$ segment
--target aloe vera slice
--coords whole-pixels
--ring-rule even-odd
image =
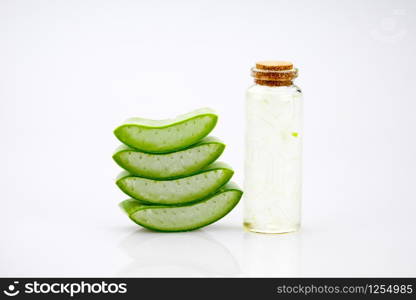
[[[117,179],[116,183],[122,191],[131,197],[148,203],[159,204],[181,204],[195,201],[203,198],[215,192],[219,188],[228,182],[231,178],[234,172],[227,164],[217,162],[205,168],[190,176],[176,179],[166,180],[157,180],[134,176],[127,172],[122,172]]]
[[[190,147],[176,152],[162,154],[148,153],[136,150],[127,146],[123,145],[118,148],[114,154],[113,158],[119,166],[123,168],[132,174],[153,179],[166,179],[190,175],[205,167],[216,160],[220,156],[224,150],[225,146],[219,139],[212,137],[208,137]]]
[[[229,183],[218,191],[217,193],[199,202],[180,206],[148,205],[144,204],[137,200],[132,199],[126,200],[120,203],[120,207],[124,210],[131,220],[140,225],[149,229],[160,231],[187,231],[196,229],[210,224],[220,219],[229,213],[238,203],[243,193],[235,184]]]
[[[194,144],[209,134],[215,126],[218,118],[216,114],[210,109],[204,108],[179,116],[174,119],[162,120],[151,120],[139,118],[132,118],[125,121],[122,125],[115,129],[114,134],[121,142],[131,147],[145,152],[156,153],[163,153],[170,152],[182,149]]]

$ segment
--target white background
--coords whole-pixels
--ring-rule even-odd
[[[400,276],[416,276],[415,110],[416,58],[416,1],[225,1],[42,1],[0,0],[0,185],[0,276]],[[126,198],[113,183],[119,169],[110,157],[118,143],[111,131],[127,117],[168,118],[201,107],[210,106],[218,112],[220,120],[213,134],[227,142],[227,148],[221,159],[234,166],[236,183],[243,183],[244,93],[252,81],[249,70],[256,60],[280,59],[293,61],[300,71],[297,84],[303,89],[305,100],[303,228],[299,233],[284,235],[263,235],[244,232],[242,228],[242,205],[216,224],[194,232],[173,234],[155,233],[138,228],[118,209],[117,204]]]

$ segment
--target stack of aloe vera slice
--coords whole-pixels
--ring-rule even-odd
[[[116,183],[121,190],[131,198],[120,203],[120,206],[135,223],[147,228],[160,231],[184,231],[196,229],[215,222],[230,212],[237,205],[243,193],[236,184],[229,182],[234,172],[229,166],[221,162],[216,162],[217,158],[224,152],[225,144],[215,137],[207,137],[216,125],[218,117],[211,109],[200,109],[170,120],[152,120],[137,118],[129,119],[113,131],[115,135],[123,144],[114,153],[113,158],[117,164],[125,170],[118,176]]]

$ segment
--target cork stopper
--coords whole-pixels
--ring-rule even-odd
[[[274,71],[289,70],[293,69],[293,65],[291,62],[285,61],[259,61],[261,62],[256,62],[256,68],[262,70],[269,70]]]
[[[252,68],[252,75],[256,83],[261,85],[272,86],[289,86],[293,84],[293,80],[297,77],[297,69],[293,67],[293,63],[286,61],[260,61],[256,63],[255,68]]]

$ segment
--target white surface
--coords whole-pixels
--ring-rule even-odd
[[[211,1],[0,1],[0,124],[1,136],[0,161],[0,276],[349,276],[416,276],[415,212],[416,208],[414,184],[416,143],[414,137],[416,103],[413,88],[416,77],[416,1],[291,1],[227,1],[216,4]],[[214,133],[228,143],[221,159],[232,165],[236,172],[234,180],[241,184],[243,179],[244,92],[251,83],[249,70],[256,60],[281,59],[292,60],[301,72],[297,82],[304,92],[305,110],[303,228],[297,234],[269,236],[246,233],[242,230],[241,204],[223,221],[196,232],[175,234],[157,234],[138,229],[116,207],[125,197],[112,182],[119,170],[111,158],[112,151],[118,144],[111,131],[126,117],[166,118],[199,107],[210,106],[218,111],[220,119]]]

